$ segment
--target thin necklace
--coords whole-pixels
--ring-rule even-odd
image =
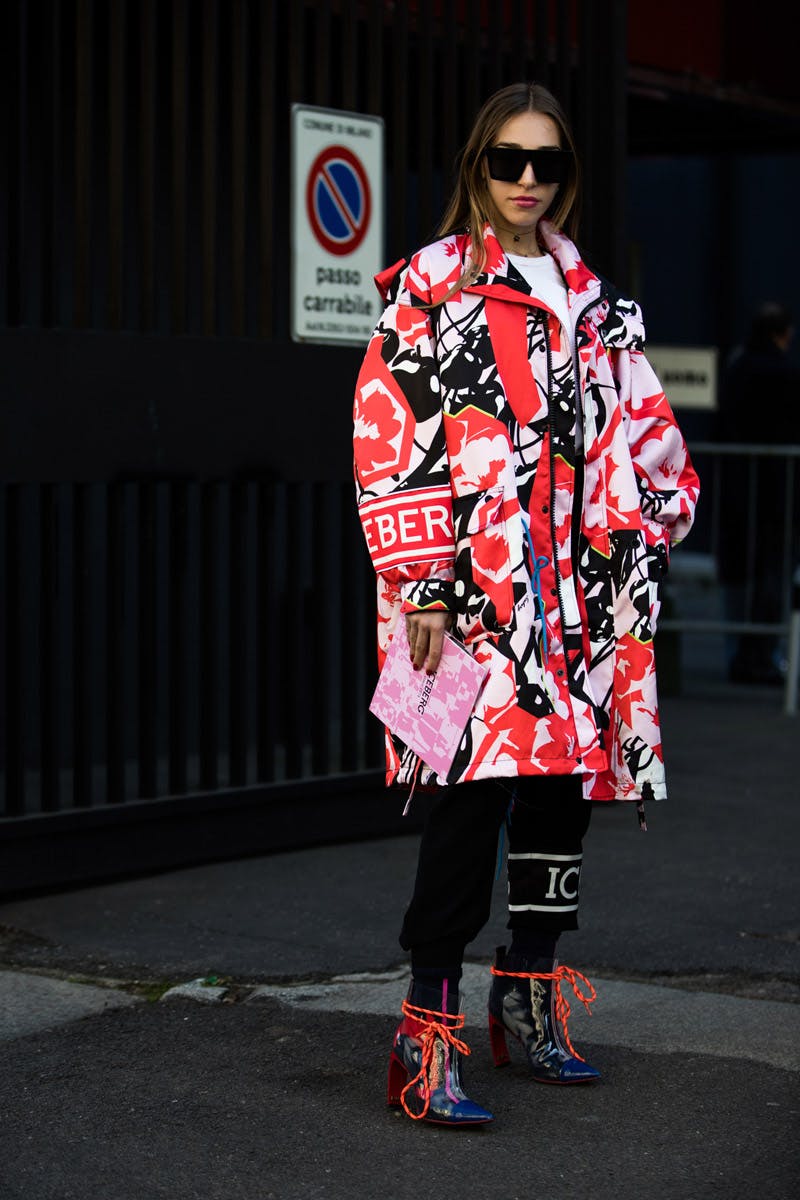
[[[539,251],[537,254],[531,253],[523,253],[523,257],[541,257],[543,252]],[[514,243],[520,243],[521,239],[521,235],[512,235]]]

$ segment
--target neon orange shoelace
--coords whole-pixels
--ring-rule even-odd
[[[467,1044],[457,1037],[454,1032],[463,1028],[465,1020],[464,1014],[453,1015],[421,1008],[404,999],[401,1006],[403,1015],[422,1024],[423,1028],[417,1036],[421,1044],[421,1065],[418,1074],[406,1084],[401,1093],[401,1104],[408,1116],[415,1120],[423,1119],[427,1115],[430,1105],[430,1089],[429,1074],[436,1040],[440,1038],[444,1043],[448,1069],[450,1048],[468,1056],[471,1052]],[[412,1112],[406,1101],[406,1094],[418,1084],[422,1080],[423,1109],[418,1113]]]
[[[533,978],[553,980],[555,985],[555,1016],[562,1030],[566,1046],[572,1056],[582,1062],[585,1061],[581,1055],[577,1053],[570,1039],[568,1029],[568,1019],[571,1013],[571,1007],[561,988],[562,981],[569,983],[573,990],[575,996],[584,1006],[587,1012],[591,1016],[591,1005],[597,998],[596,990],[587,977],[577,970],[561,965],[552,973],[542,972],[538,973],[505,971],[497,968],[493,965],[490,970],[492,974],[498,976],[508,976],[531,979]],[[581,980],[591,994],[586,995],[576,980]]]

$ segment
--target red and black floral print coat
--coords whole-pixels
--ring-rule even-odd
[[[468,235],[453,235],[428,246],[376,279],[387,303],[360,366],[354,405],[354,466],[360,518],[378,579],[378,666],[401,613],[444,608],[453,614],[454,632],[490,670],[447,780],[422,765],[419,782],[444,784],[490,777],[565,773],[582,775],[587,799],[659,799],[666,795],[653,648],[659,583],[668,569],[670,547],[685,537],[693,519],[699,483],[668,401],[643,351],[644,333],[639,307],[617,295],[584,265],[571,241],[544,220],[539,233],[566,280],[575,347],[572,353],[558,319],[518,275],[488,225],[485,234],[489,259],[482,274],[444,303],[437,304],[461,275],[470,252]],[[412,783],[419,765],[415,755],[386,731],[387,783]],[[576,420],[583,426],[583,462],[576,456]]]

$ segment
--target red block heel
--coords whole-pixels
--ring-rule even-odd
[[[489,1016],[489,1032],[491,1049],[496,1067],[500,1067],[508,1064],[510,1060],[507,1044],[505,1027],[490,1011]]]
[[[405,1067],[392,1052],[390,1056],[387,1086],[387,1104],[391,1107],[400,1107],[402,1102],[402,1092],[407,1082],[408,1075]]]

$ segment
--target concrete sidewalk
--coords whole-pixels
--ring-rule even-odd
[[[536,1088],[519,1054],[500,1072],[491,1063],[485,1019],[488,968],[495,946],[505,940],[504,878],[498,878],[491,922],[469,948],[462,996],[472,1054],[464,1066],[468,1091],[495,1113],[495,1123],[479,1131],[455,1132],[415,1123],[384,1106],[385,1075],[391,1036],[408,975],[396,932],[414,872],[417,838],[412,835],[214,864],[0,904],[0,1106],[0,1195],[3,1200],[147,1200],[151,1197],[407,1197],[522,1197],[547,1187],[578,1197],[635,1200],[655,1188],[672,1200],[738,1196],[744,1189],[781,1200],[796,1194],[800,1056],[800,917],[797,896],[800,821],[794,755],[800,723],[783,715],[775,692],[736,694],[666,699],[663,718],[671,799],[648,810],[648,833],[641,833],[630,805],[598,806],[586,843],[581,930],[562,939],[561,959],[587,974],[599,992],[592,1018],[573,1000],[570,1031],[580,1050],[604,1073],[601,1084],[584,1088]]]

